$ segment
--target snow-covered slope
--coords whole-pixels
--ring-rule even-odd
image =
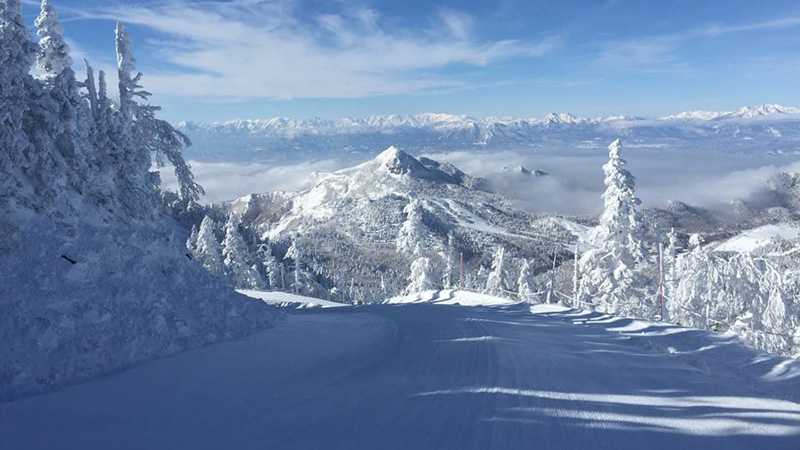
[[[500,148],[565,148],[586,147],[587,143],[606,142],[623,134],[631,146],[640,141],[651,146],[682,148],[709,147],[726,150],[764,150],[763,143],[768,142],[783,149],[800,140],[800,108],[768,104],[726,112],[691,111],[677,113],[656,119],[622,116],[582,118],[566,113],[550,113],[541,118],[475,118],[461,115],[435,114],[373,116],[365,118],[320,119],[296,120],[283,118],[240,120],[218,123],[180,123],[180,129],[192,138],[194,145],[190,150],[192,159],[264,159],[334,155],[340,157],[354,152],[370,154],[378,148],[397,145],[409,151],[420,152],[431,149]]]
[[[179,448],[204,449],[353,449],[482,450],[486,449],[743,450],[797,450],[800,435],[800,362],[755,353],[733,338],[690,329],[581,312],[536,308],[532,315],[528,305],[467,308],[426,304],[366,306],[354,309],[335,308],[294,313],[276,327],[250,337],[154,361],[114,375],[49,394],[0,405],[0,434],[4,448],[36,450]]]
[[[776,224],[766,225],[745,231],[731,238],[714,245],[713,250],[719,252],[730,252],[751,253],[767,246],[779,240],[796,240],[800,239],[800,227],[796,224],[782,223]]]

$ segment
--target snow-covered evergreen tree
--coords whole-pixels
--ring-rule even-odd
[[[48,81],[54,79],[59,76],[67,70],[71,71],[72,60],[69,54],[69,48],[63,36],[63,30],[58,20],[57,13],[48,0],[42,0],[41,5],[41,11],[34,23],[39,37],[39,50],[37,54],[36,64],[38,74],[43,80]]]
[[[638,210],[639,200],[635,195],[635,179],[625,167],[626,163],[621,156],[622,142],[618,139],[609,145],[609,160],[603,167],[605,175],[604,208],[600,221],[591,238],[591,248],[582,255],[579,261],[580,278],[580,292],[588,303],[596,304],[597,308],[605,312],[626,314],[642,317],[652,317],[654,302],[647,300],[646,290],[648,283],[642,274],[641,266],[644,262],[642,221]]]
[[[198,229],[196,225],[193,225],[189,236],[185,244],[186,248],[190,253],[194,253],[197,244],[198,234]]]
[[[499,246],[496,251],[492,263],[492,269],[487,278],[485,289],[485,293],[497,296],[505,296],[507,291],[509,290],[506,278],[507,276],[505,264],[505,247]]]
[[[122,132],[127,134],[137,145],[135,150],[126,153],[126,162],[137,167],[145,165],[149,167],[152,154],[158,162],[164,155],[173,166],[178,183],[178,194],[180,199],[189,202],[197,201],[204,192],[203,188],[194,181],[194,177],[181,152],[184,147],[191,145],[189,138],[178,131],[167,122],[156,118],[155,114],[161,107],[148,104],[140,105],[136,99],[147,101],[151,95],[139,84],[142,77],[140,72],[135,73],[135,62],[128,33],[119,22],[116,29],[117,56],[119,83],[119,110],[123,123]]]
[[[447,245],[443,253],[442,257],[445,263],[442,274],[442,285],[443,289],[451,289],[453,286],[452,278],[454,270],[455,260],[455,236],[451,231],[448,235]]]
[[[223,260],[221,247],[215,235],[215,230],[216,225],[212,217],[206,216],[201,223],[198,233],[196,246],[193,254],[196,260],[201,263],[206,270],[214,275],[221,277],[225,277],[225,266]]]
[[[527,259],[523,259],[520,269],[517,282],[517,295],[520,300],[528,302],[532,301],[532,297],[534,292],[530,283],[531,275],[530,264]]]
[[[401,227],[397,238],[396,245],[398,252],[408,255],[418,256],[422,250],[425,243],[426,231],[423,219],[423,210],[421,202],[417,198],[412,198],[403,210],[406,216],[405,220]]]
[[[227,274],[235,288],[250,289],[263,289],[265,283],[259,272],[254,268],[254,264],[239,229],[239,218],[234,214],[230,214],[225,226],[225,236],[223,242],[223,248],[222,252]]]
[[[0,3],[0,125],[0,174],[0,205],[6,202],[13,194],[17,194],[17,201],[28,203],[28,199],[17,192],[24,176],[28,176],[35,168],[37,153],[23,129],[23,119],[30,110],[28,95],[35,85],[29,73],[32,65],[36,47],[30,39],[21,15],[21,5],[19,0],[6,0]]]
[[[275,290],[280,289],[283,287],[281,282],[282,270],[281,264],[273,254],[271,245],[268,243],[263,243],[259,245],[257,252],[266,277],[266,281],[269,288]]]
[[[410,273],[408,279],[409,284],[406,288],[405,293],[409,294],[434,289],[435,285],[433,281],[431,264],[429,258],[423,256],[419,256],[413,261],[410,268]]]

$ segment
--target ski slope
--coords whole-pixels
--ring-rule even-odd
[[[48,394],[0,404],[0,447],[11,449],[446,449],[726,449],[800,449],[800,366],[798,362],[756,354],[733,339],[700,331],[569,310],[551,305],[452,306],[424,303],[294,311],[275,327],[240,341],[228,342],[150,362],[110,376]]]

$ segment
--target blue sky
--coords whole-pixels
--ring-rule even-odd
[[[87,56],[97,67],[109,69],[113,66],[113,28],[115,19],[128,23],[145,88],[155,93],[153,101],[165,107],[163,116],[171,120],[221,120],[272,116],[307,117],[363,116],[372,114],[445,112],[483,116],[538,116],[551,111],[564,111],[586,116],[617,114],[656,116],[683,110],[727,110],[748,104],[773,103],[800,105],[800,2],[736,0],[716,1],[663,0],[553,1],[525,0],[471,1],[367,1],[240,0],[214,1],[160,0],[117,2],[86,0],[50,0],[59,12],[76,60]],[[24,12],[30,24],[38,11],[35,1],[26,2]]]

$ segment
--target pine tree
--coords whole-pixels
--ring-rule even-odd
[[[403,210],[406,215],[406,219],[402,225],[399,232],[396,243],[397,251],[407,255],[418,256],[425,244],[426,229],[423,220],[423,211],[421,203],[418,199],[412,198]]]
[[[6,202],[11,196],[16,194],[18,202],[27,202],[18,191],[25,173],[32,173],[38,155],[23,128],[23,117],[31,111],[28,96],[34,85],[33,81],[29,73],[32,65],[36,47],[30,39],[22,19],[20,0],[5,0],[0,3],[0,125],[0,172],[4,174],[0,179],[0,204]]]
[[[264,282],[257,270],[253,270],[253,264],[247,247],[243,239],[239,230],[239,218],[234,214],[230,214],[225,226],[225,237],[223,241],[223,247],[222,254],[224,258],[223,261],[229,278],[235,287],[247,289],[264,289]]]
[[[273,254],[271,246],[269,243],[261,243],[258,248],[257,253],[265,274],[267,283],[269,288],[275,290],[282,288],[281,283],[281,275],[282,271],[281,264]]]
[[[455,238],[452,232],[448,234],[447,245],[443,253],[442,258],[444,259],[445,265],[442,275],[442,285],[443,289],[451,289],[453,286],[452,279],[452,275],[454,271],[455,257]]]
[[[635,195],[635,180],[625,167],[626,163],[621,156],[622,142],[618,139],[609,145],[609,161],[602,167],[605,174],[604,209],[591,240],[592,247],[582,255],[579,261],[579,270],[582,275],[580,282],[580,291],[588,303],[593,303],[603,312],[626,314],[641,317],[651,317],[654,312],[655,302],[648,302],[645,290],[648,284],[642,273],[642,267],[644,263],[642,222],[638,208],[640,201]]]
[[[189,236],[187,240],[185,245],[187,250],[191,253],[193,253],[196,247],[198,238],[198,229],[196,225],[193,225]]]
[[[421,255],[413,261],[410,268],[410,273],[408,279],[409,284],[406,288],[405,293],[410,294],[434,289],[434,284],[432,278],[432,269],[430,259]]]
[[[533,291],[530,284],[531,273],[529,260],[523,259],[517,282],[517,294],[519,299],[523,301],[530,302],[532,299]]]
[[[69,71],[70,77],[74,77],[71,70],[72,60],[69,54],[69,48],[63,36],[63,30],[58,20],[57,13],[48,0],[42,0],[40,14],[34,22],[39,38],[39,49],[36,61],[38,75],[45,81],[51,81],[60,76],[65,72]]]
[[[173,166],[179,187],[178,194],[180,199],[188,203],[196,202],[205,191],[195,181],[189,165],[185,161],[181,153],[183,148],[191,145],[190,139],[167,122],[156,118],[154,114],[162,108],[149,104],[141,105],[137,103],[136,98],[147,101],[151,94],[143,89],[139,83],[143,73],[137,72],[134,76],[135,64],[129,37],[122,24],[118,23],[116,30],[117,55],[119,84],[119,112],[122,118],[122,131],[131,138],[130,142],[135,143],[126,154],[126,161],[132,166],[149,168],[152,154],[157,161],[164,155]]]
[[[220,245],[215,235],[214,229],[216,226],[212,218],[207,215],[201,223],[198,233],[197,242],[194,253],[195,259],[209,272],[219,277],[224,277],[225,273],[225,266],[222,257],[222,253]]]
[[[496,296],[505,296],[508,289],[506,278],[507,277],[505,265],[505,248],[501,246],[496,250],[492,264],[492,269],[486,282],[485,293]]]
[[[305,261],[306,258],[300,245],[297,238],[294,238],[284,258],[293,262],[294,269],[292,275],[292,284],[291,282],[292,291],[299,294],[312,295],[319,292],[320,288],[313,275],[306,266]]]

